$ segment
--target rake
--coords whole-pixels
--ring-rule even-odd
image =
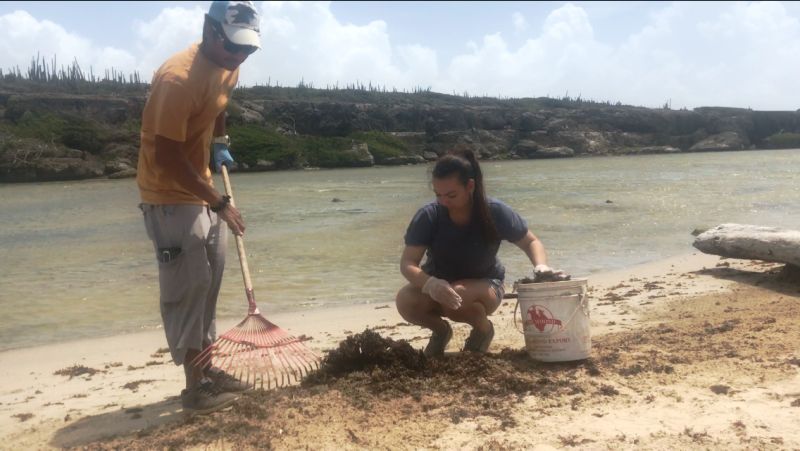
[[[299,339],[291,335],[261,315],[256,304],[242,237],[237,235],[235,238],[249,307],[247,317],[234,328],[223,334],[192,361],[192,365],[207,368],[214,366],[248,385],[253,381],[253,385],[268,389],[296,382],[319,366],[320,357],[314,353]],[[227,195],[231,197],[230,204],[235,206],[227,169],[223,164],[221,169],[223,181]]]

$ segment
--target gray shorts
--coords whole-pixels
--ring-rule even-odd
[[[214,342],[216,333],[215,326],[216,306],[224,268],[227,243],[227,224],[206,206],[181,204],[173,205],[158,205],[140,204],[148,237],[152,240],[158,263],[161,314],[167,340],[175,365],[184,364],[187,349],[200,350]]]
[[[496,279],[486,279],[489,283],[491,287],[494,291],[496,295],[497,303],[498,307],[502,302],[504,297],[505,291],[505,286],[502,280]]]

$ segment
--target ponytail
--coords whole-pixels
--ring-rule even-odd
[[[473,203],[473,213],[478,223],[485,241],[490,245],[500,241],[499,236],[495,227],[486,197],[481,168],[473,151],[464,145],[460,145],[448,151],[445,155],[438,159],[432,173],[433,178],[444,179],[453,175],[457,176],[462,185],[466,186],[470,179],[474,180]]]

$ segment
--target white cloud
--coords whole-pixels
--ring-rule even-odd
[[[47,20],[39,21],[25,11],[18,10],[12,13],[0,16],[0,60],[3,70],[18,66],[24,74],[31,63],[31,56],[35,57],[38,52],[48,65],[48,70],[54,56],[59,70],[62,64],[66,66],[76,59],[87,74],[91,66],[96,75],[104,69],[113,67],[129,72],[135,67],[136,58],[128,51],[95,45],[87,39],[76,34],[67,32],[62,26]]]
[[[641,28],[618,45],[611,46],[597,40],[591,19],[584,9],[569,3],[551,11],[540,29],[531,28],[520,12],[511,16],[515,31],[535,35],[513,47],[502,33],[471,37],[462,53],[445,62],[438,60],[436,42],[393,43],[388,23],[378,19],[363,25],[344,23],[335,17],[328,2],[265,2],[260,4],[263,50],[253,55],[242,68],[241,82],[249,85],[268,81],[295,86],[302,78],[318,87],[356,82],[399,87],[432,86],[436,91],[513,96],[572,95],[659,107],[671,97],[674,107],[710,105],[736,106],[763,109],[797,109],[800,87],[796,82],[800,68],[800,22],[779,2],[740,3],[673,3],[642,19]],[[200,40],[204,9],[177,7],[164,9],[152,22],[135,22],[131,48],[120,49],[103,46],[48,20],[38,20],[22,10],[0,17],[0,66],[19,65],[24,70],[38,50],[48,58],[57,53],[60,63],[77,58],[84,68],[92,64],[96,73],[111,66],[127,72],[136,69],[147,79],[169,56]]]
[[[436,54],[432,49],[419,45],[391,47],[387,23],[378,19],[362,26],[340,23],[329,9],[329,3],[271,2],[262,4],[262,51],[255,53],[243,66],[241,79],[244,84],[265,83],[270,76],[272,83],[279,82],[283,85],[293,85],[303,78],[319,87],[338,84],[342,86],[356,81],[391,86],[413,86],[417,84],[429,84],[438,77]]]
[[[512,16],[512,20],[516,33],[518,34],[525,30],[528,26],[527,22],[523,15],[519,12],[515,12]]]
[[[187,48],[193,43],[201,41],[205,10],[197,6],[192,9],[187,9],[182,7],[166,8],[151,22],[134,21],[134,29],[137,39],[135,43],[135,48],[139,57],[137,67],[142,78],[149,80],[154,71],[171,56]]]

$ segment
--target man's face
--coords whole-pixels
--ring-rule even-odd
[[[246,49],[247,46],[238,46],[227,41],[222,30],[217,30],[208,24],[207,28],[211,38],[207,42],[206,50],[208,55],[213,62],[231,72],[237,68],[248,58],[249,54]],[[229,49],[236,50],[232,53]]]

